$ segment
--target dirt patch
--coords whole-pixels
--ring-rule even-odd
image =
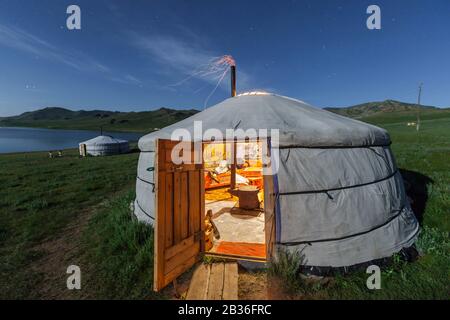
[[[89,222],[89,220],[92,215],[92,210],[81,212],[76,219],[59,232],[60,236],[56,238],[41,243],[32,249],[39,252],[43,256],[32,264],[31,271],[42,276],[42,280],[36,288],[34,296],[44,299],[79,299],[85,297],[86,293],[81,290],[68,290],[66,283],[69,274],[66,273],[68,266],[73,265],[79,266],[81,270],[81,279],[83,287],[83,274],[88,274],[89,266],[82,262],[81,243],[81,239],[83,231]]]
[[[279,280],[269,276],[265,271],[254,272],[250,272],[240,268],[239,273],[239,290],[238,294],[239,300],[284,300],[301,299],[301,296],[293,296],[288,294]]]
[[[324,290],[311,290],[314,286],[327,287],[332,286],[333,282],[332,278],[324,277],[303,277],[305,289],[298,292],[291,292],[287,289],[282,280],[276,277],[270,276],[265,271],[251,272],[242,268],[239,271],[239,300],[291,300],[330,299]]]

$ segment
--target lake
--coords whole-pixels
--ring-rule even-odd
[[[35,151],[54,151],[62,149],[77,148],[79,143],[90,139],[100,135],[100,131],[74,130],[65,130],[49,129],[35,128],[13,127],[0,127],[0,153],[26,152]],[[104,131],[103,134],[112,136],[115,138],[123,139],[131,141],[137,141],[143,134],[139,133],[115,132],[108,132]]]

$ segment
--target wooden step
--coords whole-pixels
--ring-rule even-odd
[[[206,289],[208,285],[209,276],[210,270],[209,265],[204,264],[200,264],[195,270],[191,280],[186,298],[188,300],[206,300],[206,293],[207,293]]]
[[[186,298],[188,300],[238,300],[238,267],[236,262],[225,262],[227,263],[199,264],[193,274]]]
[[[224,278],[223,292],[222,299],[225,300],[238,300],[238,267],[237,263],[225,263]]]

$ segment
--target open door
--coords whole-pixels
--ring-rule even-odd
[[[155,173],[156,206],[154,244],[154,290],[159,291],[192,266],[198,261],[204,249],[204,218],[205,214],[204,195],[204,182],[202,150],[194,150],[194,144],[190,142],[183,142],[159,139],[156,144]],[[190,149],[192,161],[186,164],[176,165],[172,160],[172,151],[175,146],[180,147],[179,143],[184,144],[180,155]],[[194,154],[200,152],[197,159],[201,159],[202,164],[193,164]]]

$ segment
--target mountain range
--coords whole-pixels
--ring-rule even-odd
[[[60,129],[76,129],[97,130],[102,129],[110,131],[150,132],[179,121],[193,115],[199,111],[194,109],[186,110],[178,110],[167,108],[161,108],[153,111],[129,112],[107,111],[103,110],[75,111],[58,107],[48,107],[34,111],[27,112],[11,117],[0,117],[0,126],[36,127]],[[378,102],[370,102],[347,107],[332,107],[324,109],[341,115],[375,123],[380,121],[385,122],[414,121],[420,112],[422,119],[439,117],[443,115],[446,117],[450,116],[450,109],[437,108],[432,106],[425,106],[392,100],[387,100]]]
[[[356,118],[361,118],[374,115],[378,113],[403,112],[408,112],[422,110],[437,110],[440,109],[432,106],[427,106],[415,104],[407,103],[394,100],[387,100],[379,102],[370,102],[356,105],[348,107],[334,108],[332,107],[324,109],[336,113],[349,117]]]
[[[58,107],[48,107],[39,110],[23,113],[17,116],[7,117],[0,118],[0,126],[37,127],[56,129],[74,129],[97,130],[103,129],[109,131],[147,132],[156,130],[186,118],[198,112],[197,110],[177,110],[166,108],[161,108],[153,111],[133,112],[125,112],[98,110],[86,110],[74,111]]]

